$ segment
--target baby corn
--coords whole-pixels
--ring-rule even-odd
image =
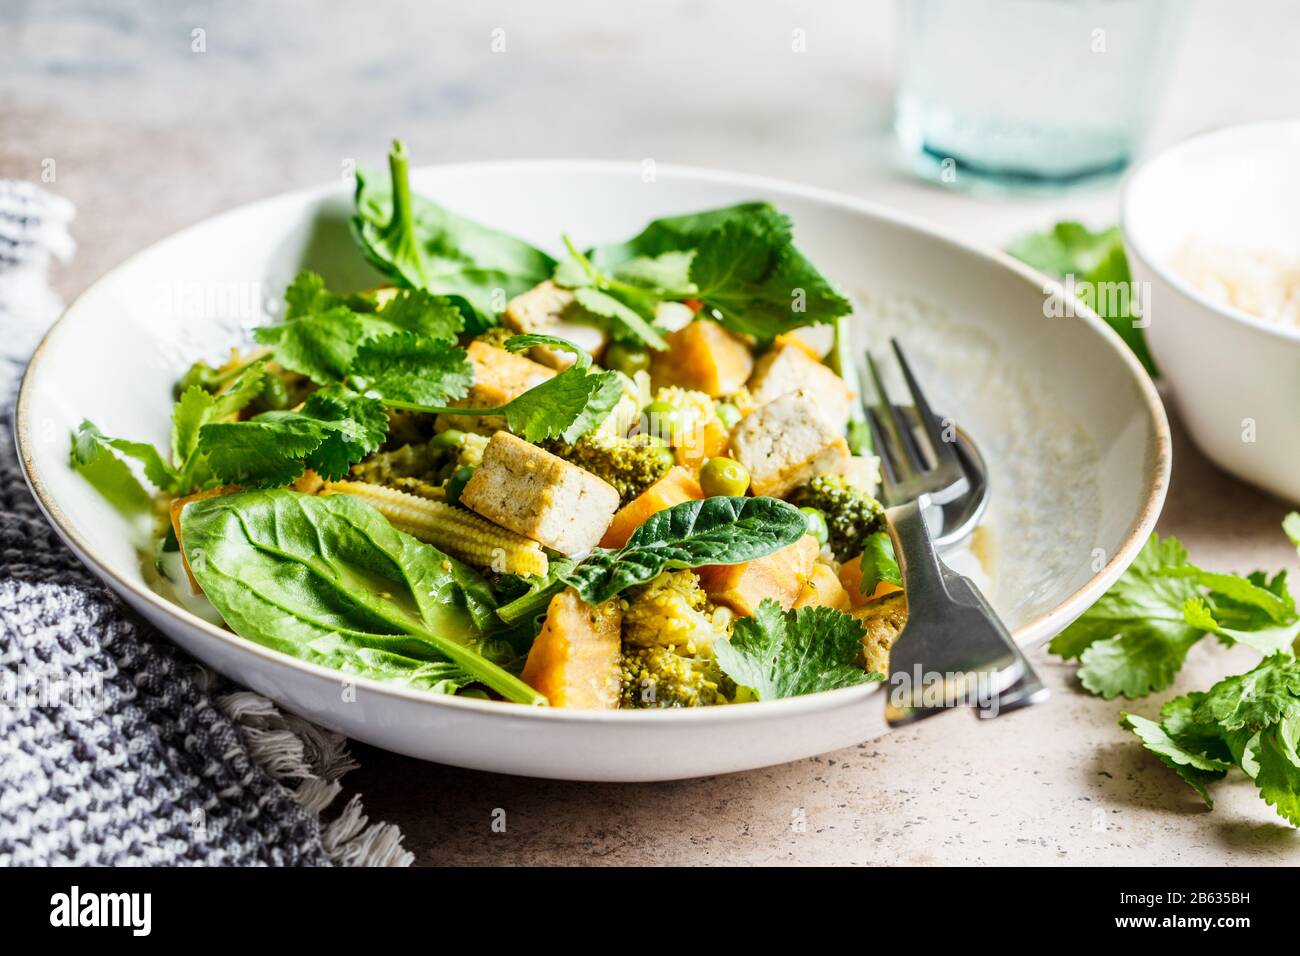
[[[516,574],[545,575],[548,568],[547,558],[538,543],[501,527],[467,510],[439,501],[434,501],[385,486],[357,481],[331,481],[325,483],[322,494],[349,494],[359,497],[385,516],[394,527],[473,565]]]

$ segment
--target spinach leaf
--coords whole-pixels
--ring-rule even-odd
[[[555,264],[553,257],[521,240],[459,216],[423,198],[411,195],[407,152],[401,141],[395,141],[389,156],[390,183],[386,188],[361,171],[357,175],[353,230],[371,264],[400,284],[456,298],[466,316],[466,330],[474,334],[494,325],[505,301],[551,277]]]
[[[377,511],[351,495],[315,497],[284,490],[242,492],[205,499],[188,505],[181,515],[182,542],[188,564],[205,594],[236,634],[278,651],[351,674],[398,681],[443,693],[470,682],[479,682],[512,702],[543,704],[545,698],[473,649],[480,639],[463,582],[477,577],[474,572],[436,549],[394,529]]]
[[[862,647],[863,627],[852,615],[827,607],[808,607],[784,612],[775,600],[763,599],[753,617],[736,619],[731,639],[716,642],[715,649],[719,665],[737,684],[751,689],[759,700],[774,700],[883,680],[884,674],[865,672],[859,663]]]
[[[742,563],[766,556],[799,540],[806,531],[806,519],[798,509],[773,497],[717,497],[688,501],[656,513],[635,531],[622,550],[598,549],[565,577],[587,602],[599,603],[630,587],[648,582],[663,571],[712,565]]]

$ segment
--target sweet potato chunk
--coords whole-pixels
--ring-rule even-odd
[[[236,490],[236,486],[223,486],[218,488],[199,492],[186,496],[174,499],[169,506],[169,517],[173,532],[177,541],[183,564],[193,594],[197,595],[202,593],[190,567],[183,544],[181,529],[181,514],[185,506],[192,502],[220,495],[230,493]]]
[[[829,565],[816,561],[792,607],[819,606],[830,607],[847,613],[851,607],[851,600],[840,580]]]
[[[655,513],[686,501],[702,499],[704,495],[697,480],[691,472],[679,466],[675,466],[661,478],[615,514],[599,543],[602,548],[620,548],[626,544],[631,535]]]
[[[702,586],[713,603],[723,605],[744,616],[752,616],[762,600],[769,598],[775,600],[786,610],[792,607],[812,571],[819,549],[816,539],[806,534],[797,542],[768,556],[746,563],[705,567],[698,570]]]
[[[596,606],[586,602],[571,588],[556,595],[550,602],[546,619],[529,653],[521,676],[523,681],[545,696],[553,707],[589,709],[616,709],[620,701],[621,627],[622,613],[617,598]]]
[[[474,383],[466,397],[449,404],[459,407],[491,408],[503,405],[534,386],[554,376],[555,371],[525,357],[475,340],[466,348],[474,373]],[[499,416],[440,415],[435,422],[435,429],[439,432],[452,428],[490,434],[504,427],[504,420]]]
[[[665,337],[669,347],[668,351],[652,353],[651,375],[656,387],[675,386],[704,392],[713,397],[732,394],[745,384],[753,369],[753,357],[747,345],[714,321],[697,320]]]
[[[890,594],[903,590],[897,586],[884,581],[878,581],[873,593],[869,595],[861,592],[862,571],[860,566],[861,554],[840,566],[839,580],[847,594],[850,601],[854,607],[861,607]]]

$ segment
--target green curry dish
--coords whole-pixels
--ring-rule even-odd
[[[490,592],[475,572],[436,549],[394,529],[377,511],[350,495],[315,497],[282,490],[240,492],[192,502],[181,513],[182,542],[188,565],[205,594],[236,634],[278,651],[355,676],[397,680],[442,693],[477,682],[512,702],[544,704],[538,693],[480,654],[477,647],[488,637],[475,621],[473,602],[490,599]]]

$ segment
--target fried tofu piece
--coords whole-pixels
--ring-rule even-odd
[[[505,431],[496,431],[484,449],[482,461],[460,494],[460,504],[492,521],[570,557],[584,555],[597,545],[619,507],[619,494],[612,486],[589,472]]]
[[[854,396],[848,385],[833,371],[810,354],[806,346],[788,341],[778,343],[757,361],[747,387],[756,406],[760,406],[792,391],[802,391],[813,399],[835,431],[843,433],[847,425]]]
[[[478,341],[472,341],[466,349],[474,372],[474,384],[464,398],[451,403],[455,407],[488,408],[499,407],[531,388],[555,376],[555,371],[528,358]],[[435,422],[436,431],[441,432],[451,428],[491,435],[506,425],[500,416],[442,415]]]
[[[551,599],[544,623],[529,652],[521,677],[524,682],[545,696],[553,707],[589,709],[617,709],[620,699],[621,635],[622,612],[617,598],[595,606],[586,602],[570,587]]]
[[[830,607],[847,613],[851,607],[850,596],[832,568],[828,565],[819,561],[814,564],[808,577],[793,604],[794,608],[809,606]]]
[[[733,455],[750,472],[753,494],[780,497],[818,474],[842,473],[850,466],[851,456],[842,432],[832,427],[813,398],[803,391],[794,391],[783,395],[757,408],[744,417],[732,430],[730,447]]]
[[[574,292],[547,280],[510,300],[502,316],[502,326],[521,334],[548,334],[571,341],[598,359],[607,341],[607,335],[602,322],[577,304]],[[536,361],[553,369],[561,370],[571,365],[576,359],[571,353],[546,346],[539,346],[530,350],[528,355]]]
[[[819,549],[816,539],[806,534],[798,541],[768,556],[741,564],[708,566],[698,569],[697,574],[712,603],[725,606],[741,616],[752,616],[762,600],[771,598],[787,611],[794,605],[812,571]]]
[[[666,337],[669,347],[667,351],[651,353],[651,377],[656,387],[676,386],[705,393],[712,397],[731,395],[743,386],[753,370],[753,357],[747,344],[715,322],[703,319],[694,321]]]
[[[889,652],[892,645],[902,631],[907,621],[908,609],[905,594],[898,592],[855,609],[850,612],[866,630],[862,639],[864,670],[889,674]]]

